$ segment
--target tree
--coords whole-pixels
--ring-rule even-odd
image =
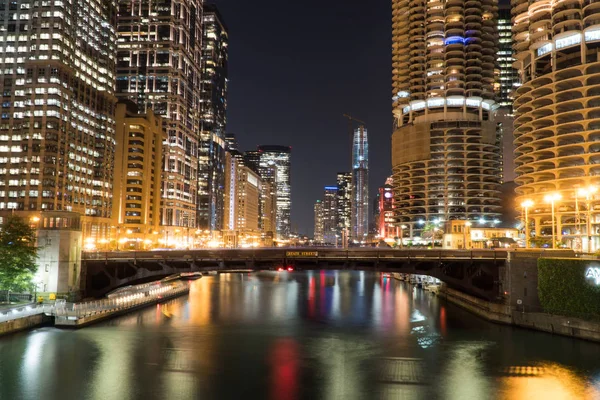
[[[442,229],[437,228],[437,225],[430,222],[427,222],[423,228],[422,238],[426,239],[430,239],[433,241],[437,240],[441,240],[443,237],[443,233],[444,233]]]
[[[25,220],[19,217],[9,216],[5,221],[0,228],[0,289],[22,292],[31,289],[34,275],[37,269],[36,261],[37,257],[36,232]]]

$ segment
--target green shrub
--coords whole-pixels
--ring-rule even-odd
[[[586,273],[588,269],[595,262],[588,260],[539,258],[538,263],[538,295],[544,311],[550,313],[576,317],[596,318],[600,317],[600,286],[596,286],[594,279],[586,279]]]

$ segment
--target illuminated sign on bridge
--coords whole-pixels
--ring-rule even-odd
[[[318,257],[318,252],[316,251],[287,251],[286,253],[286,257],[290,258],[299,257],[299,258],[306,257]]]

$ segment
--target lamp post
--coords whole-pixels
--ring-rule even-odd
[[[552,228],[552,248],[556,250],[556,240],[555,217],[555,202],[561,199],[563,197],[558,193],[552,193],[545,196],[544,199],[546,202],[551,204],[551,208]]]
[[[528,199],[529,200],[522,201],[521,206],[525,213],[524,221],[525,229],[525,247],[529,249],[529,239],[530,235],[529,234],[528,213],[529,208],[533,206],[534,205],[533,201]]]
[[[466,220],[465,225],[463,232],[463,249],[467,249],[467,238],[466,233],[467,235],[467,229],[473,224],[469,221],[467,221]]]
[[[592,197],[599,189],[595,186],[588,186],[590,187],[579,189],[578,194],[582,196],[585,196],[586,200],[586,213],[587,215],[586,228],[588,240],[587,245],[588,253],[593,253],[591,225],[591,201]]]

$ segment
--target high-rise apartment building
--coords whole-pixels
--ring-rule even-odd
[[[264,208],[260,206],[263,198],[263,191],[265,187],[259,174],[245,164],[242,155],[236,152],[226,152],[226,161],[225,192],[224,204],[223,239],[227,247],[243,247],[260,244],[261,240],[264,240],[263,235],[261,213],[264,209],[268,216],[273,216],[273,211],[267,208],[271,206],[267,198]]]
[[[269,145],[262,145],[257,147],[260,154],[260,167],[265,168],[274,168],[276,177],[275,185],[277,198],[276,207],[276,225],[277,229],[276,234],[277,239],[287,239],[291,231],[291,182],[290,178],[291,168],[291,147],[287,146]]]
[[[114,88],[116,45],[116,2],[95,0],[82,1],[65,0],[52,2],[40,1],[30,2],[18,1],[0,3],[0,55],[2,106],[0,128],[0,214],[15,212],[22,216],[46,221],[39,213],[53,213],[52,221],[61,221],[56,212],[70,213],[69,219],[81,224],[84,240],[103,240],[109,236],[113,183],[113,164],[115,141],[115,105]],[[39,228],[49,228],[41,222]]]
[[[198,161],[201,124],[201,97],[202,93],[201,70],[202,44],[202,0],[180,0],[154,2],[149,0],[118,0],[117,97],[137,103],[138,113],[145,114],[148,108],[163,117],[167,138],[164,149],[161,221],[163,229],[178,231],[182,228],[194,228],[197,222],[198,172]]]
[[[498,23],[499,46],[497,56],[499,70],[498,89],[499,89],[498,104],[502,107],[507,107],[510,113],[512,109],[513,98],[514,90],[518,87],[519,83],[518,71],[513,67],[513,63],[516,61],[514,57],[511,15],[511,10],[509,1],[505,0],[500,0]],[[510,131],[508,137],[512,138],[512,134]]]
[[[323,201],[323,212],[322,216],[323,232],[323,242],[329,244],[337,244],[338,240],[338,206],[337,202],[338,194],[338,186],[327,186],[324,188]]]
[[[225,138],[227,103],[228,79],[228,30],[220,13],[214,5],[203,5],[202,70],[201,127],[198,161],[198,227],[202,229],[209,229],[213,231],[222,229],[225,171]]]
[[[515,121],[514,125],[518,204],[530,199],[535,205],[528,210],[536,237],[552,238],[553,229],[557,242],[562,240],[577,249],[590,252],[598,249],[598,236],[599,222],[596,210],[600,194],[597,189],[600,158],[598,141],[600,129],[600,3],[594,0],[574,0],[557,2],[517,0],[512,2],[513,31],[516,63],[523,84],[517,89],[514,103]]]
[[[249,167],[258,172],[260,170],[261,166],[260,167],[261,154],[262,153],[257,150],[253,151],[245,151],[243,155],[244,161],[245,164]]]
[[[393,106],[396,126],[392,141],[392,156],[397,223],[409,225],[411,236],[428,222],[455,219],[489,221],[500,217],[499,187],[501,179],[501,165],[500,138],[494,118],[498,41],[497,20],[498,0],[427,2],[416,0],[393,0]]]
[[[165,136],[162,118],[154,115],[153,111],[149,109],[145,115],[137,114],[137,108],[135,104],[130,102],[117,104],[115,117],[116,121],[116,139],[117,145],[115,151],[113,209],[112,213],[114,230],[112,239],[118,243],[122,242],[121,249],[137,249],[148,248],[158,243],[160,230],[160,217],[162,170],[161,166],[163,143]]]
[[[338,213],[337,211],[338,219],[338,234],[343,238],[347,238],[350,233],[351,225],[352,201],[352,173],[346,172],[339,172],[337,175],[337,181],[338,193],[337,197]]]
[[[314,241],[319,244],[324,242],[323,229],[323,203],[321,200],[317,200],[314,206]]]
[[[353,141],[352,162],[353,169],[352,175],[351,232],[351,240],[359,243],[365,241],[367,237],[369,228],[369,210],[368,179],[368,136],[366,128],[362,125],[354,131]]]

